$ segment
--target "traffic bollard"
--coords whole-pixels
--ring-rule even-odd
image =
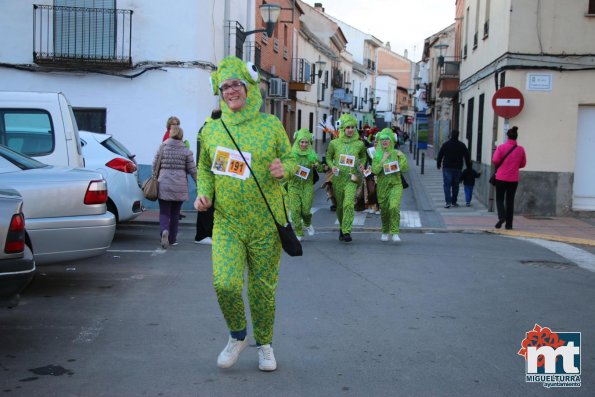
[[[424,172],[424,168],[425,158],[425,153],[422,153],[421,164],[421,173],[423,176]]]
[[[416,166],[419,166],[419,146],[416,151]]]

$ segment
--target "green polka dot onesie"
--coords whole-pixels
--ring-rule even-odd
[[[212,250],[213,282],[219,304],[230,332],[245,332],[247,325],[243,298],[244,274],[246,266],[248,273],[248,296],[256,344],[264,345],[272,342],[275,313],[275,292],[277,287],[281,253],[281,246],[276,227],[252,176],[246,171],[248,176],[244,179],[235,176],[234,172],[245,170],[239,161],[233,161],[233,153],[236,149],[220,120],[214,120],[206,124],[201,135],[201,150],[198,171],[197,194],[212,199],[216,192]],[[285,224],[282,181],[270,175],[269,166],[276,158],[280,159],[285,169],[284,181],[296,167],[289,140],[281,123],[275,116],[258,112],[262,104],[256,68],[233,56],[223,59],[211,77],[213,91],[217,94],[222,83],[229,79],[240,79],[247,89],[246,105],[234,113],[221,98],[222,119],[245,156],[250,158],[250,164],[279,223]],[[221,170],[229,170],[228,174],[222,174]]]
[[[296,235],[300,237],[304,235],[303,228],[311,226],[312,220],[311,208],[314,194],[313,170],[322,171],[316,154],[312,148],[312,135],[308,129],[304,128],[297,131],[294,136],[294,142],[292,151],[298,165],[296,172],[302,176],[294,174],[290,176],[288,187],[288,191],[292,222]],[[305,139],[308,143],[308,147],[303,151],[300,147],[300,142]],[[307,177],[303,177],[307,172]],[[305,168],[298,168],[300,166]]]
[[[341,232],[346,235],[351,233],[354,216],[354,212],[355,196],[358,185],[362,180],[362,175],[358,168],[360,165],[364,165],[366,160],[366,150],[364,144],[359,138],[357,131],[350,137],[345,136],[345,128],[351,126],[355,127],[357,124],[357,119],[353,116],[349,114],[343,114],[339,120],[339,137],[331,141],[327,150],[326,160],[329,167],[335,167],[339,170],[338,175],[334,175],[332,179],[333,191],[337,202],[336,213],[340,226]],[[353,181],[351,177],[352,174],[357,176],[357,181]]]
[[[399,234],[400,230],[400,207],[403,189],[400,172],[408,172],[408,164],[406,156],[398,150],[394,149],[395,139],[393,131],[389,128],[385,128],[376,135],[376,149],[372,164],[372,172],[377,176],[377,195],[379,204],[381,211],[382,234]],[[381,140],[390,140],[387,150],[382,148]],[[397,162],[400,171],[394,173],[394,163]],[[387,158],[383,161],[385,153],[387,153]]]

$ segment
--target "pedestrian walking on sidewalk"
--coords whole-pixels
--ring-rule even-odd
[[[389,235],[392,235],[392,241],[399,242],[400,224],[400,206],[402,197],[403,189],[401,177],[401,172],[408,172],[408,162],[406,156],[401,152],[394,148],[395,144],[395,135],[390,128],[385,128],[377,134],[376,139],[379,144],[377,147],[372,164],[372,169],[378,180],[377,184],[378,196],[381,212],[382,232],[381,241],[389,241]]]
[[[466,206],[470,208],[475,183],[475,179],[480,177],[481,174],[476,171],[471,167],[467,167],[462,173],[461,180],[462,185],[463,183],[465,196]]]
[[[189,193],[187,176],[190,175],[196,184],[197,175],[196,164],[194,160],[194,155],[191,150],[187,148],[183,142],[183,131],[178,125],[171,125],[169,137],[161,146],[159,150],[155,155],[152,165],[154,170],[160,160],[160,169],[158,179],[158,198],[160,214],[160,222],[161,244],[165,250],[171,245],[177,245],[177,236],[180,217],[180,212],[183,202],[189,199]]]
[[[366,151],[363,143],[356,131],[357,119],[350,114],[343,114],[339,120],[339,137],[330,142],[327,151],[326,159],[328,166],[332,168],[333,175],[332,179],[333,189],[337,204],[336,212],[340,227],[339,238],[340,241],[348,242],[352,241],[351,233],[354,216],[354,209],[356,192],[358,187],[362,182],[362,172],[366,159]]]
[[[212,206],[213,198],[216,194],[212,249],[213,282],[219,304],[230,333],[227,344],[216,360],[219,368],[228,368],[235,364],[240,354],[248,345],[247,324],[243,295],[245,271],[247,267],[248,286],[247,292],[254,334],[258,350],[259,370],[274,371],[277,365],[272,346],[275,317],[275,293],[277,288],[281,255],[281,243],[276,226],[262,196],[264,194],[277,221],[283,223],[286,216],[283,202],[285,191],[281,183],[297,168],[287,135],[279,119],[273,115],[260,112],[262,98],[259,88],[259,76],[256,67],[245,63],[234,55],[223,59],[210,77],[214,93],[220,95],[221,118],[205,124],[201,138],[201,150],[198,171],[197,197],[194,207],[199,211],[205,211]],[[255,176],[262,189],[262,195],[255,181]]]
[[[493,155],[492,162],[497,168],[495,181],[496,193],[496,204],[498,216],[498,221],[494,227],[499,228],[505,223],[505,229],[513,229],[514,201],[520,174],[519,169],[526,167],[526,155],[523,147],[517,144],[518,132],[518,127],[515,126],[507,131],[507,141],[503,144],[499,145]]]
[[[461,175],[464,163],[467,168],[471,167],[470,155],[466,145],[458,140],[459,134],[459,130],[451,130],[450,139],[442,145],[439,151],[437,159],[437,167],[439,170],[442,166],[443,176],[443,184],[445,199],[445,208],[450,208],[451,206],[458,207],[457,200]]]
[[[323,169],[312,147],[312,134],[307,128],[303,128],[295,132],[294,137],[294,143],[292,149],[293,154],[299,167],[294,175],[290,176],[288,186],[289,205],[291,212],[291,219],[297,237],[300,241],[304,236],[304,228],[309,236],[313,236],[315,232],[312,222],[312,215],[311,210],[314,194],[314,184],[313,177],[315,172],[321,171],[322,173]]]

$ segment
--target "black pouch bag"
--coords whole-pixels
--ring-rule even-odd
[[[296,235],[290,223],[285,226],[281,225],[275,221],[276,226],[278,231],[282,246],[283,250],[290,256],[302,256],[303,252],[301,244]]]
[[[406,180],[402,174],[401,172],[401,180],[403,188],[404,189],[408,188],[409,186],[408,182]]]

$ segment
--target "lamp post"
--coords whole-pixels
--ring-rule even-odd
[[[247,36],[257,33],[265,32],[269,38],[272,37],[273,33],[279,17],[281,10],[281,6],[274,4],[263,4],[259,6],[260,13],[266,28],[262,29],[257,29],[245,32],[237,28],[236,29],[236,47],[242,49]],[[243,57],[243,50],[242,52],[242,59]]]

